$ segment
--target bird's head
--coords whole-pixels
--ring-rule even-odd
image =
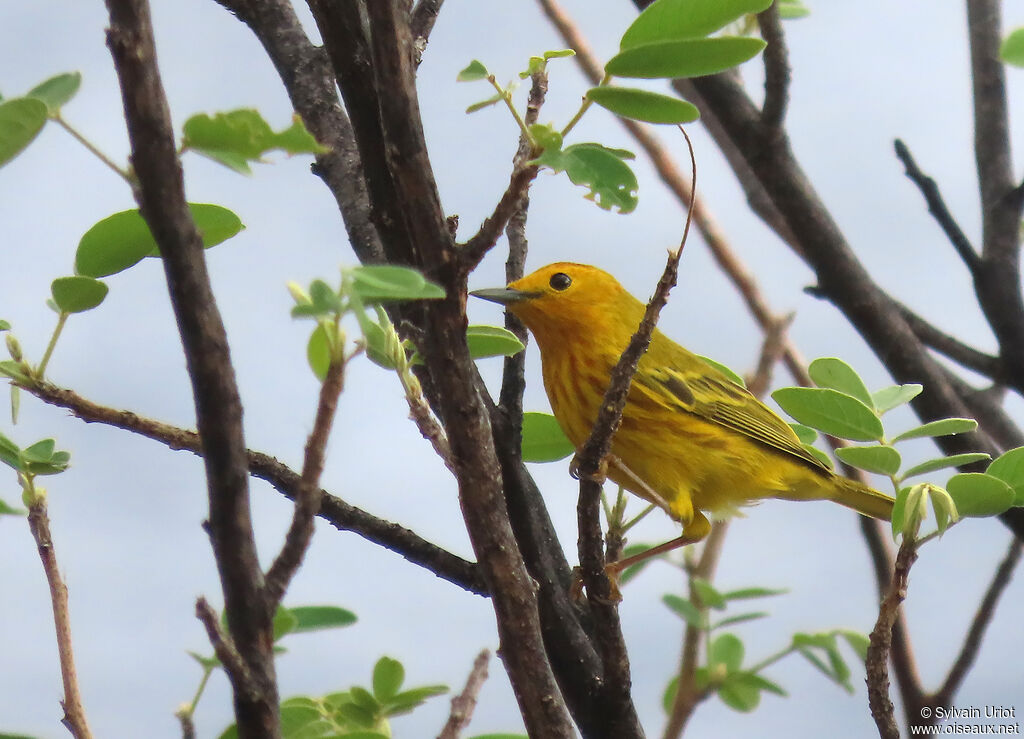
[[[634,330],[643,313],[643,305],[626,291],[613,276],[598,268],[577,263],[559,262],[543,267],[503,288],[478,290],[470,293],[477,297],[504,305],[530,329],[542,344],[547,340],[568,339],[582,332],[596,332],[605,333],[621,325],[628,331]]]

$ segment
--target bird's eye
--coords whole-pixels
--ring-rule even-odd
[[[564,291],[572,284],[572,280],[570,276],[562,272],[558,272],[551,276],[549,283],[552,288],[559,291]]]

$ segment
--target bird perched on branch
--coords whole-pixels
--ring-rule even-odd
[[[728,515],[741,506],[766,498],[793,500],[831,500],[872,518],[890,520],[894,499],[863,484],[836,474],[805,449],[790,426],[768,407],[718,369],[655,329],[648,351],[640,360],[608,461],[608,478],[659,507],[684,526],[680,538],[608,566],[611,575],[642,559],[705,538],[711,527],[705,514]],[[553,263],[503,288],[474,291],[474,296],[504,305],[530,329],[540,349],[544,383],[555,418],[578,452],[590,435],[614,367],[643,317],[645,306],[608,273],[586,264]]]

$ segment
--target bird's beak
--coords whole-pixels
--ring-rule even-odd
[[[492,302],[504,305],[508,305],[537,297],[539,293],[523,291],[510,288],[491,288],[472,291],[468,294]]]

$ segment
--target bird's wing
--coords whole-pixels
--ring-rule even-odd
[[[670,408],[694,415],[790,455],[817,469],[829,470],[824,464],[804,448],[789,425],[745,389],[731,380],[725,375],[693,355],[693,359],[700,363],[699,368],[687,370],[662,364],[654,367],[648,366],[636,375],[635,382],[658,402]]]

